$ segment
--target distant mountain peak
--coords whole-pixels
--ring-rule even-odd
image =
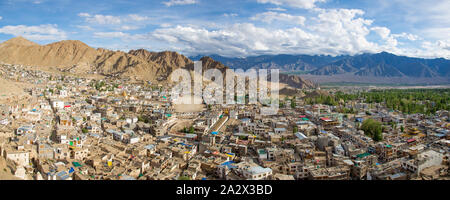
[[[2,46],[10,45],[14,45],[29,46],[39,46],[39,44],[33,42],[21,36],[19,36],[14,38],[13,38],[4,42],[3,44],[2,42]]]

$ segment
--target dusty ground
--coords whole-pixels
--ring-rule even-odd
[[[194,97],[186,97],[188,96],[184,97],[183,97],[175,102],[174,103],[173,107],[175,110],[175,112],[200,112],[204,110],[205,109],[205,105],[201,104],[190,104],[194,102]],[[200,99],[199,97],[195,97],[195,98]],[[189,98],[191,98],[192,101],[189,100]],[[187,104],[182,104],[184,103],[189,103]]]
[[[24,96],[28,95],[24,92],[23,88],[27,87],[27,85],[22,83],[12,81],[3,79],[0,78],[0,103],[9,100],[7,99],[13,96]]]
[[[5,159],[2,157],[0,157],[0,180],[21,180],[20,178],[16,177],[11,173],[9,168],[6,165]]]
[[[184,129],[186,127],[188,130],[189,128],[193,123],[193,121],[191,120],[181,120],[180,118],[180,120],[175,123],[177,124],[175,124],[171,127],[169,131],[170,133],[174,133],[179,132],[179,131]]]

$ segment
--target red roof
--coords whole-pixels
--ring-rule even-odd
[[[416,141],[416,139],[412,138],[414,139],[410,139],[406,141],[409,143]]]

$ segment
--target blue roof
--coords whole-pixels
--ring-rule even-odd
[[[305,139],[308,137],[306,136],[302,133],[301,132],[297,132],[296,134],[295,132],[295,137],[296,135],[298,139],[303,140],[301,139]]]
[[[151,144],[144,146],[145,149],[149,149],[150,150],[155,148],[155,145]]]
[[[228,161],[226,162],[225,162],[220,165],[225,166],[226,166],[230,168],[237,168],[237,167],[233,165],[231,165],[235,163],[232,161]]]
[[[183,145],[184,146],[191,147],[193,146],[188,144],[182,143],[177,143]]]
[[[216,135],[219,133],[215,131],[213,132],[211,132],[211,134]]]

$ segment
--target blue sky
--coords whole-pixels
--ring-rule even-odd
[[[266,54],[319,54],[332,55],[370,53],[385,51],[401,55],[430,58],[441,57],[450,59],[450,1],[446,0],[364,0],[358,1],[336,0],[149,0],[135,0],[131,1],[121,0],[2,0],[0,4],[0,42],[16,36],[21,36],[41,44],[46,44],[61,40],[80,40],[91,46],[124,51],[132,49],[143,48],[153,51],[173,50],[187,55],[208,54],[219,54],[224,56],[239,57]]]

